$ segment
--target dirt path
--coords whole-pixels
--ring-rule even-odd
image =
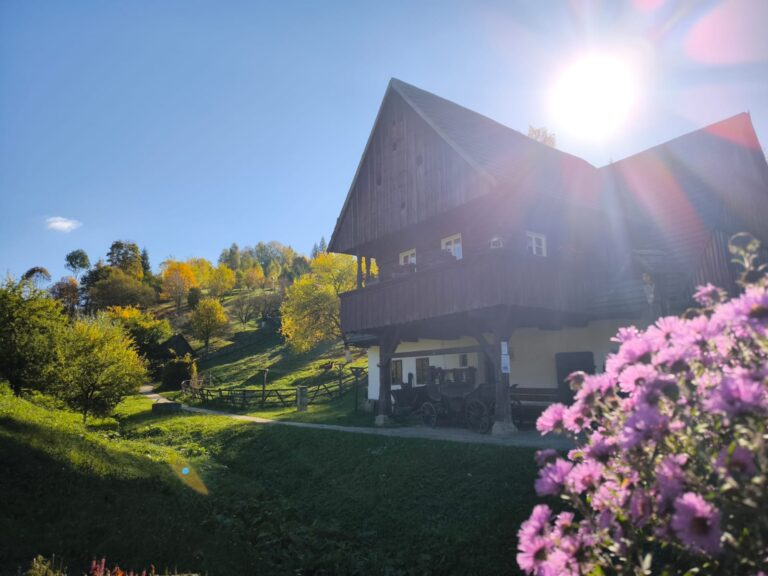
[[[265,419],[260,417],[236,414],[203,408],[182,405],[182,410],[192,413],[222,416],[237,420],[266,425],[277,425],[308,429],[325,430],[399,438],[412,438],[478,444],[540,448],[570,449],[574,445],[568,440],[561,437],[544,437],[534,430],[520,431],[508,437],[497,437],[486,434],[479,434],[465,429],[447,428],[430,428],[418,426],[391,428],[372,428]],[[167,398],[155,393],[152,386],[142,386],[140,393],[156,402],[170,402]]]

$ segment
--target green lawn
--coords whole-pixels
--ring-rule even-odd
[[[37,554],[58,554],[76,575],[93,556],[105,555],[125,568],[154,565],[212,574],[514,574],[515,532],[536,501],[532,488],[535,470],[531,450],[388,438],[242,423],[221,417],[182,415],[158,417],[151,414],[149,400],[132,398],[120,406],[115,417],[84,428],[78,415],[12,397],[4,384],[0,387],[0,574],[14,574]]]

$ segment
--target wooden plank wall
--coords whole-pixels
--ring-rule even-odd
[[[356,183],[351,193],[350,203],[339,228],[336,249],[340,251],[353,251],[355,247],[371,242],[424,221],[429,218],[492,191],[491,184],[434,131],[396,92],[391,91],[383,105],[377,125],[374,129],[366,156],[362,160]]]

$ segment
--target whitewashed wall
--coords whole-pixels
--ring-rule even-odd
[[[585,327],[558,330],[520,329],[514,332],[509,339],[511,357],[510,368],[510,382],[525,387],[555,387],[557,383],[555,354],[563,352],[576,352],[591,351],[594,355],[595,365],[598,372],[603,371],[606,356],[618,347],[611,339],[620,327],[632,324],[629,320],[597,321]],[[478,345],[474,339],[469,337],[455,340],[424,340],[400,343],[396,352],[409,352]],[[368,349],[368,399],[379,399],[379,348],[375,346]],[[459,354],[430,355],[430,365],[448,369],[459,367]],[[483,380],[484,363],[480,353],[469,353],[468,358],[469,365],[477,367],[479,380]],[[401,359],[403,363],[403,380],[411,372],[416,376],[416,357]]]

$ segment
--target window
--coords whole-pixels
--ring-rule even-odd
[[[396,384],[398,385],[402,384],[402,360],[391,360],[391,372],[392,384]]]
[[[527,252],[532,255],[543,257],[547,256],[546,236],[543,234],[531,232],[526,232],[527,240]]]
[[[417,384],[428,384],[430,370],[429,357],[423,358],[416,358],[416,380]]]
[[[467,354],[461,354],[459,357],[459,366],[463,368],[468,366],[468,358]]]
[[[416,249],[411,249],[400,253],[399,258],[399,265],[403,266],[411,264],[416,265]]]
[[[455,234],[457,235],[450,236],[441,240],[441,249],[446,251],[453,255],[457,260],[462,259],[462,251],[461,234]]]

